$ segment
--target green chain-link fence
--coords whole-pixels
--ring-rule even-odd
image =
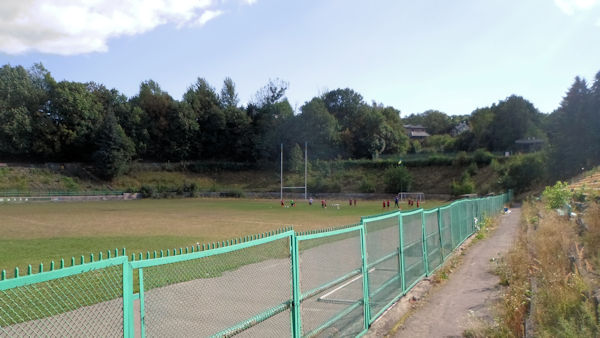
[[[365,332],[371,323],[424,277],[430,275],[465,240],[477,230],[476,221],[497,214],[510,197],[510,193],[505,195],[456,201],[446,206],[429,210],[400,211],[362,218],[360,224],[334,229],[297,233],[288,229],[185,250],[135,257],[123,256],[85,263],[59,268],[33,274],[31,270],[24,276],[7,279],[4,271],[0,282],[0,337],[25,336],[120,336],[128,337],[201,336],[228,337],[232,335],[270,337],[357,336]]]

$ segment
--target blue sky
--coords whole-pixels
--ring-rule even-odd
[[[549,113],[557,107],[576,75],[583,76],[590,82],[600,69],[600,0],[532,0],[528,1],[496,0],[423,1],[285,0],[134,0],[126,1],[96,0],[92,6],[87,1],[65,0],[23,0],[0,4],[0,64],[29,66],[41,61],[57,80],[94,81],[119,90],[128,96],[136,95],[142,80],[154,79],[177,100],[198,77],[206,78],[218,91],[225,77],[230,76],[236,84],[242,104],[250,101],[258,89],[271,78],[280,78],[290,83],[287,95],[293,107],[298,108],[307,100],[327,90],[349,87],[362,94],[367,102],[374,100],[401,110],[403,116],[435,108],[448,114],[468,114],[476,108],[487,106],[512,94],[524,96],[543,112]]]

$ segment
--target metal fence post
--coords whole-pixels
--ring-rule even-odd
[[[143,276],[143,268],[139,268],[138,270],[139,284],[139,291],[140,313],[140,325],[141,337],[143,338],[146,336],[145,333],[145,302]]]
[[[363,221],[361,219],[361,228],[360,232],[361,242],[362,273],[363,273],[363,301],[364,323],[364,328],[366,331],[369,327],[370,319],[370,311],[369,288],[368,268],[367,258],[368,254],[366,244],[366,228]]]
[[[437,208],[437,215],[438,229],[440,248],[441,261],[440,266],[444,261],[444,252],[442,236],[442,230],[441,224],[442,220],[441,213],[441,209],[439,208]]]
[[[301,327],[300,304],[300,296],[299,269],[299,262],[298,241],[295,233],[290,236],[290,250],[292,265],[292,296],[291,321],[292,325],[291,329],[292,337],[301,337]]]
[[[128,260],[123,263],[123,334],[125,338],[134,338],[133,315],[133,270]]]
[[[428,255],[427,242],[426,223],[425,219],[425,215],[423,211],[421,211],[421,215],[422,235],[422,246],[424,262],[426,276],[429,276]]]
[[[401,281],[402,291],[404,295],[406,291],[405,278],[405,268],[404,251],[403,224],[403,220],[401,212],[399,216],[399,244],[400,258],[401,266],[400,264],[401,272]]]

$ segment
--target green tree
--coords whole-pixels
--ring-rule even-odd
[[[436,110],[428,110],[423,113],[423,125],[426,129],[429,134],[433,135],[449,133],[453,125],[452,121],[450,117],[444,113]]]
[[[595,164],[599,162],[593,155],[593,149],[597,149],[598,133],[598,107],[593,104],[593,94],[584,79],[576,77],[573,84],[562,101],[560,106],[548,119],[548,128],[550,147],[549,151],[551,174],[551,178],[567,178],[577,173],[582,169]]]
[[[227,123],[225,114],[221,108],[218,95],[205,79],[198,78],[195,84],[188,89],[184,96],[184,101],[190,108],[197,121],[197,125],[199,126],[200,134],[196,136],[200,144],[195,147],[202,157],[212,159],[224,157],[223,149],[226,138],[225,128]]]
[[[235,84],[231,78],[227,77],[224,81],[219,98],[222,107],[225,108],[233,107],[237,107],[239,100],[238,95],[236,91]]]
[[[515,150],[515,140],[527,137],[535,137],[539,138],[543,137],[543,133],[541,129],[541,114],[530,102],[519,96],[513,95],[491,107],[493,118],[489,125],[491,142],[491,150],[496,151]]]
[[[396,167],[388,168],[384,173],[385,192],[390,193],[395,193],[407,191],[411,191],[410,190],[412,183],[412,176],[408,170],[408,169],[402,166],[398,166]]]
[[[60,146],[60,154],[62,158],[69,160],[87,160],[93,151],[94,145],[94,139],[97,128],[102,119],[102,105],[92,93],[89,84],[74,82],[62,81],[51,87],[50,102],[47,113],[51,120],[55,126]]]
[[[308,142],[312,159],[329,159],[333,158],[338,154],[339,148],[338,124],[335,118],[328,112],[322,99],[318,98],[314,98],[305,104],[300,108],[302,113],[294,118],[294,137],[295,141],[301,143]]]
[[[145,138],[146,157],[161,160],[179,160],[191,157],[191,140],[195,138],[195,134],[198,128],[198,124],[192,111],[173,99],[168,93],[164,92],[156,82],[150,80],[143,82],[140,86],[140,91],[138,95],[131,100],[132,108],[138,107],[143,111],[140,132],[139,136]]]
[[[296,173],[300,173],[304,171],[304,153],[300,147],[296,142],[291,148],[288,155],[287,164],[288,170]]]
[[[23,155],[28,153],[31,146],[32,136],[32,130],[30,114],[25,107],[11,108],[2,107],[1,101],[0,103],[0,154]]]
[[[287,121],[293,117],[293,110],[284,94],[289,84],[281,80],[276,80],[270,80],[269,83],[259,90],[255,96],[255,102],[248,105],[247,110],[252,119],[254,158],[260,160],[275,161],[279,152],[279,144],[285,141],[289,136],[290,128],[293,126]]]
[[[135,151],[134,143],[125,135],[123,130],[117,122],[116,118],[111,111],[105,116],[95,142],[98,149],[92,155],[95,166],[96,173],[101,177],[105,179],[111,179],[124,173],[128,170],[129,164]]]
[[[434,152],[445,152],[453,149],[454,142],[454,138],[446,134],[441,135],[433,135],[425,139],[423,143],[424,147],[429,151]]]

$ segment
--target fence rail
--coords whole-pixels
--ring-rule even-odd
[[[122,195],[124,191],[111,191],[108,190],[104,191],[0,191],[0,197],[41,197],[64,196],[93,196],[116,195]]]
[[[357,336],[363,334],[378,317],[422,279],[437,270],[452,252],[477,230],[477,220],[497,214],[512,196],[510,192],[504,195],[456,201],[446,206],[429,210],[400,211],[362,218],[360,223],[339,228],[297,233],[290,228],[224,242],[171,251],[128,257],[123,249],[122,256],[102,258],[85,264],[83,256],[78,266],[73,258],[70,267],[61,266],[44,272],[43,267],[35,274],[29,269],[27,275],[7,279],[4,271],[0,283],[0,336],[43,335],[93,335],[130,337],[139,336],[200,336],[229,337],[234,335],[249,336],[307,337],[322,336]]]

